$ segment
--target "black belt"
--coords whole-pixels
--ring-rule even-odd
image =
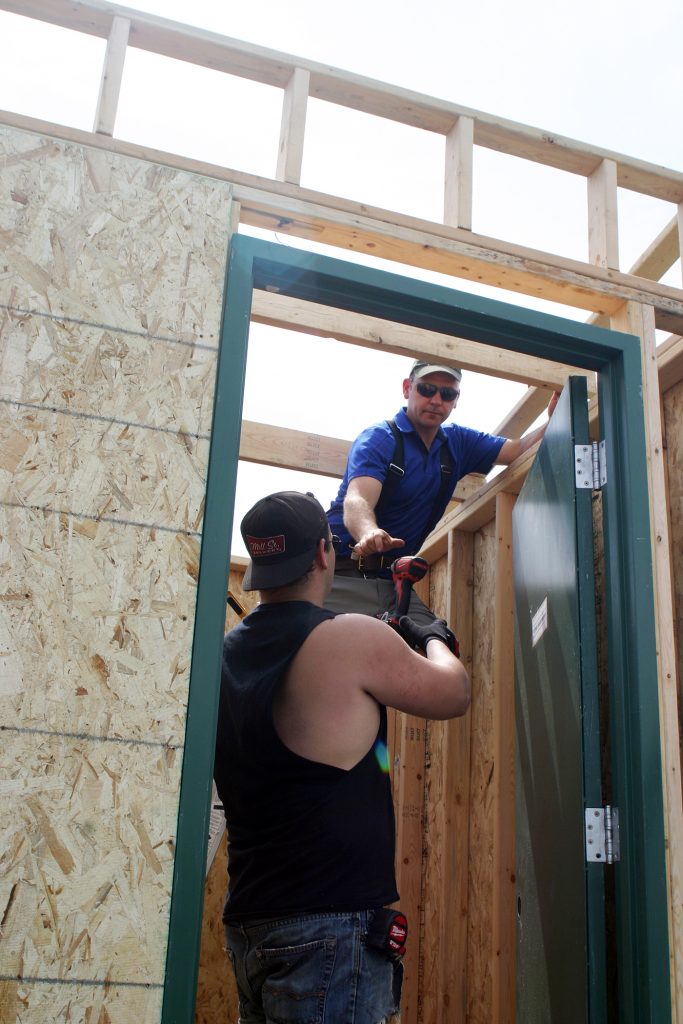
[[[341,570],[353,569],[359,573],[365,575],[378,572],[384,569],[388,569],[395,559],[395,554],[385,554],[376,553],[368,555],[360,555],[357,559],[347,558],[337,558],[335,568]]]

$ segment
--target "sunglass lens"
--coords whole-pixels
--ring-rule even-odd
[[[438,387],[432,384],[426,383],[418,383],[417,388],[418,392],[422,397],[429,398],[433,397],[438,391],[443,402],[452,402],[459,396],[459,392],[455,389],[450,387]]]

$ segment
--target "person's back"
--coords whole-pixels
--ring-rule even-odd
[[[464,668],[447,647],[445,624],[437,620],[425,627],[403,618],[400,625],[408,644],[387,624],[360,614],[337,615],[321,608],[334,574],[335,557],[325,512],[313,497],[285,491],[259,501],[242,522],[242,533],[252,558],[243,585],[261,591],[261,603],[225,640],[215,775],[228,820],[230,885],[226,908],[226,941],[237,979],[242,1024],[313,1021],[323,1024],[380,1024],[399,1008],[405,918],[387,905],[395,901],[393,820],[386,749],[386,705],[426,717],[447,718],[465,713],[469,703],[469,681]]]
[[[281,604],[261,604],[225,638],[216,756],[216,785],[224,808],[230,844],[230,890],[223,920],[241,920],[307,911],[351,911],[380,907],[398,899],[394,876],[394,817],[386,755],[386,708],[380,707],[380,721],[374,742],[365,755],[349,770],[298,755],[283,743],[273,722],[273,705],[291,660],[314,628],[335,615],[308,602],[294,601]],[[373,857],[368,861],[367,848],[373,849]]]

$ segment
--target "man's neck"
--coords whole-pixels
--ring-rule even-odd
[[[310,580],[300,586],[288,586],[259,591],[261,604],[303,601],[322,607],[324,602],[324,596],[317,580]]]
[[[439,432],[440,427],[438,424],[435,428],[425,427],[415,422],[411,417],[406,410],[406,415],[414,430],[420,438],[428,451],[429,451],[434,440]]]

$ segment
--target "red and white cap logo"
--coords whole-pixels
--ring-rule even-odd
[[[283,534],[263,538],[246,535],[246,543],[252,558],[256,558],[282,554],[285,554],[285,536]]]

